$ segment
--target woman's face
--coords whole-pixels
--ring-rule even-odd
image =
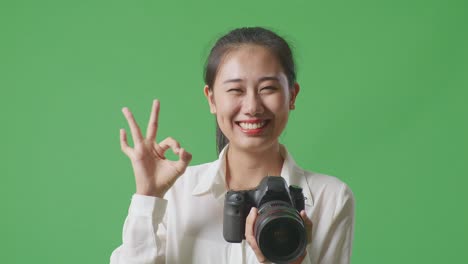
[[[266,150],[278,143],[278,139],[286,125],[289,112],[294,103],[296,96],[299,91],[299,85],[295,83],[292,90],[288,88],[288,81],[279,62],[268,49],[257,45],[245,45],[232,51],[221,61],[212,91],[206,85],[204,91],[209,103],[211,112],[216,115],[217,121],[221,130],[229,140],[231,146],[251,152]]]

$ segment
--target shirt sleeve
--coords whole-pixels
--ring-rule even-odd
[[[355,201],[354,196],[351,190],[344,182],[339,192],[337,200],[337,205],[332,222],[325,238],[324,242],[318,263],[324,264],[328,263],[341,264],[349,264],[351,261],[352,244],[354,235],[354,227]]]
[[[165,262],[166,234],[165,213],[167,205],[167,200],[155,197],[133,194],[128,213],[124,224],[122,237],[123,243],[111,253],[110,264],[152,264]]]

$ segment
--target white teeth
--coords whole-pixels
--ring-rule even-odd
[[[244,129],[250,130],[253,129],[257,129],[264,126],[265,122],[264,120],[263,122],[257,123],[250,123],[240,122],[239,125]]]

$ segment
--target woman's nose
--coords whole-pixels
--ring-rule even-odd
[[[248,93],[245,98],[244,105],[245,110],[246,114],[252,115],[253,116],[263,113],[264,109],[263,103],[260,95],[257,93],[251,92],[253,93]]]

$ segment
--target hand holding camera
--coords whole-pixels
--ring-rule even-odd
[[[288,186],[283,178],[279,176],[269,176],[264,178],[256,188],[251,190],[235,191],[228,191],[225,198],[223,232],[224,237],[226,241],[234,243],[239,243],[245,238],[254,251],[259,261],[262,262],[267,259],[276,263],[300,263],[305,255],[305,248],[310,239],[312,224],[303,211],[304,207],[304,197],[301,188],[296,186]]]
[[[246,227],[245,238],[256,255],[257,259],[260,263],[264,263],[267,259],[262,253],[256,241],[253,231],[254,225],[258,215],[258,210],[253,206],[246,220]],[[313,225],[311,221],[307,216],[303,209],[300,214],[305,223],[307,232],[308,242],[312,241],[311,240],[311,234]],[[305,253],[296,260],[289,263],[290,264],[299,264],[303,261],[306,256],[306,251]]]

